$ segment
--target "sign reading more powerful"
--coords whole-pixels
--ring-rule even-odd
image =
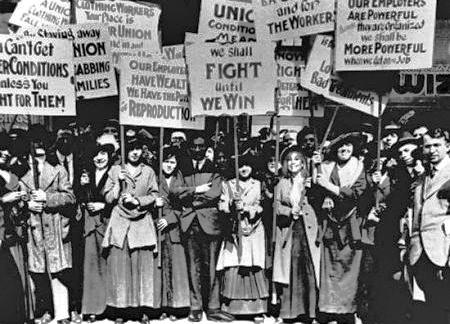
[[[203,38],[217,41],[221,43],[230,43],[256,41],[254,21],[254,12],[251,0],[209,0],[207,1],[201,1],[201,8],[199,22],[199,33]]]
[[[336,51],[336,70],[341,71],[372,70],[395,70],[428,68],[432,67],[435,26],[436,0],[404,0],[400,1],[362,0],[339,0],[337,10]]]
[[[346,86],[342,80],[338,76],[333,74],[333,55],[334,43],[333,36],[317,35],[312,48],[305,70],[301,76],[301,85],[305,88],[336,102],[371,115],[377,117],[379,106],[378,94],[368,91],[364,91]],[[385,109],[387,101],[387,97],[383,95],[381,109],[381,113]]]
[[[274,43],[267,42],[237,43],[233,45],[225,45],[197,42],[186,47],[186,57],[188,65],[193,115],[208,115],[219,116],[223,114],[234,115],[246,114],[253,115],[264,114],[268,111],[274,111],[274,91],[276,84],[276,68],[274,56]]]
[[[135,58],[129,57],[122,60],[121,75],[121,95],[120,124],[145,126],[196,129],[204,129],[204,118],[194,118],[191,113],[187,88],[187,72],[185,60],[179,53],[183,53],[181,48],[172,47],[163,49],[164,56],[155,56],[150,59]]]
[[[9,114],[54,115],[76,115],[75,102],[75,90],[72,81],[74,76],[73,59],[73,52],[66,49],[73,47],[69,40],[54,39],[50,40],[38,38],[23,37],[19,38],[0,34],[0,113]]]
[[[296,38],[302,36],[326,32],[334,30],[335,17],[334,13],[335,7],[335,0],[254,0],[256,33],[260,39],[276,41],[286,39]]]
[[[111,40],[111,44],[113,59],[113,64],[118,68],[120,59],[126,56],[150,57],[154,54],[160,54],[160,49],[158,31],[158,24],[161,11],[159,7],[142,5],[134,2],[121,0],[109,1],[102,1],[78,0],[76,5],[77,23],[96,23],[107,24]]]

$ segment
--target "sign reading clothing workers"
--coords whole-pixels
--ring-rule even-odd
[[[305,67],[305,62],[299,47],[277,47],[275,53],[275,57],[277,65],[277,78],[278,100],[279,115],[284,116],[293,116],[310,117],[310,99],[308,91],[301,86],[300,81],[302,71]],[[315,117],[324,117],[324,112],[323,107],[316,106],[314,114]]]
[[[395,70],[428,68],[432,67],[436,8],[436,0],[404,0],[400,1],[362,0],[344,0],[338,1],[337,14],[336,47],[336,70],[341,71],[372,70]]]
[[[252,4],[252,0],[211,0],[207,1],[201,1],[201,7],[199,21],[199,29],[198,33],[205,39],[210,39],[215,40],[221,43],[230,43],[256,41],[254,21],[254,13]]]
[[[326,32],[334,30],[334,20],[335,0],[254,0],[255,16],[255,22],[257,34],[260,39],[275,41],[294,38],[302,36]]]
[[[25,30],[23,35],[30,36],[35,36],[47,38],[53,38],[66,39],[72,41],[73,47],[73,61],[75,64],[75,88],[77,96],[87,99],[97,98],[117,95],[117,87],[114,69],[111,63],[111,52],[109,36],[107,26],[99,24],[79,24],[59,27],[43,27],[33,30]]]
[[[9,21],[10,24],[16,25],[25,28],[35,28],[45,26],[59,26],[69,24],[70,18],[70,0],[21,0],[17,5]]]
[[[223,45],[211,43],[196,42],[186,47],[186,55],[189,71],[189,79],[191,95],[191,104],[194,115],[206,115],[219,116],[223,114],[232,115],[246,114],[251,115],[261,115],[274,110],[274,91],[276,84],[276,68],[274,54],[275,43],[267,42],[237,43],[233,45]]]
[[[336,102],[374,116],[378,117],[378,110],[379,106],[378,95],[374,92],[360,90],[346,86],[340,78],[333,74],[333,53],[334,43],[333,36],[317,35],[310,53],[308,64],[301,76],[301,86]],[[383,96],[381,108],[382,113],[386,107],[387,97]]]
[[[159,127],[198,129],[204,129],[204,118],[193,118],[190,108],[187,87],[187,71],[184,57],[178,58],[177,49],[163,51],[165,56],[157,55],[147,59],[128,57],[121,61],[121,95],[120,124]]]
[[[160,52],[158,32],[158,24],[161,11],[159,7],[142,5],[134,2],[121,0],[109,1],[102,1],[78,0],[76,3],[76,14],[78,23],[99,23],[108,25],[109,32],[111,40],[111,46],[113,58],[113,64],[119,68],[119,60],[127,56],[150,57],[154,54]]]
[[[76,115],[75,102],[75,90],[72,82],[74,70],[73,65],[73,53],[66,48],[71,48],[72,44],[68,40],[54,39],[50,40],[38,38],[24,37],[19,38],[0,34],[0,113],[9,114],[52,115],[63,115],[72,116]]]

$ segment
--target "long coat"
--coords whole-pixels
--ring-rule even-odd
[[[72,268],[72,258],[71,243],[68,236],[69,232],[69,225],[71,213],[67,211],[72,208],[75,203],[75,197],[68,179],[67,174],[64,168],[60,166],[53,166],[45,161],[41,173],[39,176],[39,188],[46,192],[47,196],[47,201],[44,210],[41,215],[30,212],[28,232],[29,238],[28,246],[29,260],[29,270],[36,273],[45,273],[45,259],[47,256],[48,266],[51,273],[56,273],[68,268]],[[21,189],[30,192],[35,189],[33,174],[30,169],[21,179]]]

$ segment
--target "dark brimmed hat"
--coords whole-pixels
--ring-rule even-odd
[[[341,134],[333,140],[332,140],[328,146],[328,147],[330,154],[335,155],[335,153],[337,153],[338,148],[345,144],[352,144],[354,148],[354,154],[359,151],[364,141],[364,136],[359,132],[351,132],[349,133]]]
[[[297,152],[301,154],[302,155],[304,155],[300,146],[296,145],[291,146],[287,147],[281,152],[280,158],[280,162],[282,162],[287,158],[288,154],[292,153],[293,152]]]
[[[387,134],[395,133],[397,134],[400,132],[401,128],[400,126],[393,121],[392,121],[383,126],[382,135],[384,136]]]
[[[418,146],[420,143],[419,139],[415,137],[408,131],[403,131],[400,137],[397,142],[392,148],[393,151],[397,151],[401,146],[408,144],[413,144]]]

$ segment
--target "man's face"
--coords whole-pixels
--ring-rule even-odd
[[[449,146],[444,137],[438,138],[434,138],[428,135],[424,136],[423,152],[426,159],[432,164],[437,164],[443,160],[447,155],[449,150]]]
[[[314,134],[307,134],[304,138],[303,143],[304,149],[309,150],[310,150],[314,149],[315,145],[315,138]]]
[[[402,163],[407,166],[412,166],[414,162],[414,158],[411,154],[416,150],[418,146],[414,144],[410,143],[403,145],[399,147],[398,151],[399,155],[399,158]]]
[[[423,138],[423,137],[428,131],[427,127],[423,126],[421,126],[413,130],[413,136],[416,138]]]
[[[385,145],[386,148],[389,149],[395,144],[396,144],[398,140],[398,136],[396,133],[392,132],[385,135],[382,140]]]
[[[205,157],[206,148],[205,141],[203,138],[199,137],[199,138],[194,139],[192,143],[190,148],[191,154],[193,159],[199,161],[203,160]]]

